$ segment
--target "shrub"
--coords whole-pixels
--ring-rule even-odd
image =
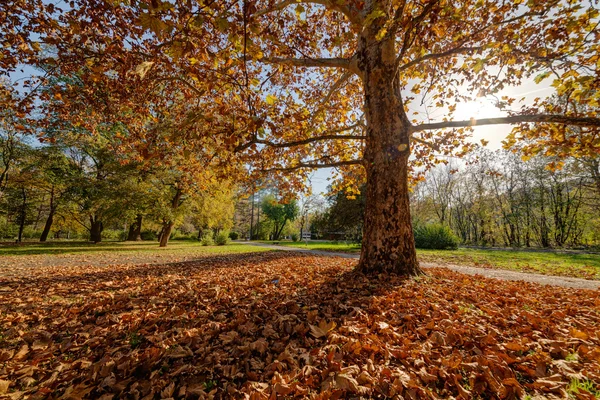
[[[215,244],[220,246],[225,245],[229,242],[229,233],[226,231],[222,231],[218,233],[215,238]]]
[[[291,239],[293,242],[297,242],[299,239],[299,235],[297,233],[293,233],[292,235],[291,233]]]
[[[31,227],[25,226],[23,232],[23,238],[26,239],[37,239],[41,236],[42,230],[35,230]],[[17,229],[17,236],[18,234],[18,227]]]
[[[192,233],[189,233],[183,230],[178,230],[174,231],[171,237],[171,239],[176,240],[196,240],[196,235]]]
[[[157,240],[157,236],[156,232],[150,230],[146,230],[141,232],[141,236],[142,240],[148,240],[152,241]]]
[[[105,240],[120,240],[123,236],[124,232],[123,230],[111,229],[104,229],[102,232],[102,239]]]
[[[212,231],[208,231],[210,232],[207,232],[202,236],[201,243],[204,246],[210,246],[214,244]]]
[[[233,231],[229,233],[229,238],[232,240],[237,240],[239,238],[239,234],[237,232]]]
[[[428,224],[426,225],[419,225],[415,227],[414,232],[415,244],[417,248],[428,249],[456,249],[459,243],[459,239],[452,231],[449,227],[439,224]]]

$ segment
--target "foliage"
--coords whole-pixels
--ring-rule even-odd
[[[231,231],[229,234],[229,238],[232,240],[238,240],[239,236],[238,232],[234,231]]]
[[[365,205],[364,186],[362,186],[359,193],[341,191],[331,195],[327,199],[329,206],[325,211],[312,220],[311,230],[322,238],[351,240],[359,242],[362,238]]]
[[[229,232],[225,231],[219,231],[215,236],[214,240],[214,244],[221,246],[224,245],[228,244],[229,240]]]
[[[201,239],[201,244],[204,246],[212,246],[214,243],[214,235],[213,231],[208,231],[204,233]]]
[[[555,397],[565,398],[574,375],[586,377],[577,388],[600,381],[600,365],[597,357],[600,292],[557,289],[553,287],[467,276],[444,269],[432,269],[421,283],[392,274],[371,278],[353,271],[353,260],[272,253],[204,257],[188,263],[137,265],[122,262],[111,266],[64,265],[65,257],[48,259],[49,263],[28,269],[18,265],[1,267],[0,322],[4,328],[1,350],[0,392],[18,400],[49,389],[56,397],[105,398],[197,396],[224,398],[305,397],[309,394],[326,398],[391,398],[395,397],[427,398],[431,392],[438,398]],[[86,338],[79,347],[65,345],[76,338]],[[571,352],[581,355],[577,361],[564,362]],[[152,304],[152,317],[139,305]],[[29,368],[39,357],[57,362],[41,362]],[[94,336],[86,337],[93,320]],[[387,357],[387,363],[372,362]]]
[[[291,236],[291,240],[294,242],[298,242],[299,238],[299,235],[296,233],[292,233]]]
[[[493,151],[482,150],[467,159],[466,166],[451,164],[430,171],[415,188],[412,195],[412,216],[416,223],[438,222],[451,227],[459,236],[463,243],[482,246],[539,247],[575,247],[595,244],[598,230],[597,214],[600,209],[600,178],[597,157],[587,157],[563,160],[561,169],[548,168],[550,164],[557,162],[558,158],[539,155],[523,158],[521,154],[501,150]]]
[[[440,162],[438,155],[462,157],[476,146],[469,139],[474,125],[515,124],[506,144],[508,148],[527,140],[529,155],[547,149],[559,157],[598,153],[598,92],[599,13],[595,2],[463,0],[456,2],[406,0],[301,1],[227,0],[200,4],[196,2],[114,2],[91,0],[60,8],[42,1],[17,0],[2,9],[6,25],[0,61],[0,74],[8,76],[21,65],[37,67],[41,73],[17,86],[2,81],[0,106],[20,118],[42,116],[29,131],[59,119],[77,131],[113,137],[114,148],[149,166],[174,161],[181,173],[215,169],[220,178],[234,176],[252,183],[268,175],[279,174],[282,190],[302,187],[314,168],[336,167],[335,187],[355,190],[367,179],[365,213],[370,224],[363,229],[363,246],[372,248],[360,266],[366,270],[393,269],[406,274],[418,272],[409,226],[409,179]],[[480,119],[459,116],[457,104],[470,105],[477,97],[488,97],[509,116]],[[551,96],[520,103],[515,95],[520,85],[546,81],[564,101],[555,102]],[[170,230],[174,222],[167,218],[164,223]],[[43,131],[40,136],[49,140],[53,137]],[[402,243],[403,249],[393,248],[392,243]]]
[[[299,211],[296,200],[292,199],[285,203],[278,201],[274,195],[270,195],[263,198],[261,206],[263,212],[268,219],[274,224],[273,231],[271,236],[273,240],[278,240],[283,232],[288,221],[293,221],[298,217]]]
[[[459,239],[452,231],[449,227],[439,224],[425,224],[423,225],[417,225],[414,229],[415,244],[417,248],[428,249],[458,249]]]

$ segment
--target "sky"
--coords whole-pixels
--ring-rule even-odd
[[[454,120],[468,120],[472,118],[478,119],[505,116],[506,114],[496,108],[492,97],[480,98],[476,101],[465,103],[459,103],[455,112]],[[498,99],[504,95],[515,98],[519,100],[524,97],[523,104],[531,104],[536,97],[547,97],[552,95],[555,89],[550,86],[550,80],[543,81],[538,85],[532,80],[524,82],[521,86],[508,88],[497,94]],[[496,150],[502,148],[502,142],[511,131],[512,126],[507,124],[501,125],[491,125],[474,127],[471,141],[480,143],[481,139],[485,139],[488,143],[485,147],[491,150]],[[312,176],[310,182],[314,194],[323,194],[327,192],[327,188],[330,182],[327,178],[332,178],[333,169],[327,168],[316,171]],[[444,112],[439,115],[441,121]]]

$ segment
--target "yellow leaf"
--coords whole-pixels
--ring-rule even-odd
[[[266,96],[266,103],[270,105],[274,105],[277,100],[278,99],[274,96],[270,94]]]
[[[142,79],[144,78],[151,68],[155,62],[145,61],[136,66],[135,71],[135,73],[139,75]]]

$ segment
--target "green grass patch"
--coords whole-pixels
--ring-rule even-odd
[[[339,252],[359,253],[361,247],[360,243],[347,242],[341,241],[306,241],[308,242],[300,241],[296,242],[284,240],[278,241],[261,241],[261,243],[274,244],[289,247],[295,247],[304,249]]]
[[[160,248],[157,242],[153,241],[131,242],[103,242],[96,244],[88,242],[62,241],[42,243],[36,242],[25,242],[21,244],[10,244],[0,245],[0,256],[55,255],[71,254],[92,255],[114,255],[118,254],[129,255],[147,255],[160,254],[177,256],[213,254],[245,253],[267,251],[268,249],[248,245],[232,243],[224,246],[203,246],[198,241],[172,240],[166,248]]]
[[[461,248],[453,251],[426,250],[418,250],[419,259],[425,262],[451,263],[452,264],[513,270],[524,272],[532,272],[551,275],[577,277],[591,279],[600,280],[600,255],[596,254],[573,253],[565,252],[507,250],[488,250]]]
[[[600,254],[552,251],[532,251],[505,249],[480,249],[460,248],[456,250],[439,250],[417,249],[419,259],[424,262],[446,264],[451,264],[511,270],[523,272],[532,272],[550,275],[576,277],[588,279],[600,280]],[[303,242],[279,241],[278,244],[284,246],[326,251],[360,253],[360,244],[348,242],[315,241]],[[272,244],[275,242],[262,242]]]

